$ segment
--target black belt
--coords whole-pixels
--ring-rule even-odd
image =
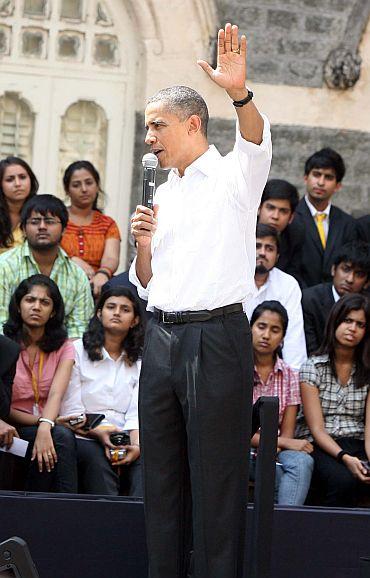
[[[189,311],[179,312],[166,312],[155,308],[153,314],[154,318],[162,322],[162,323],[177,324],[207,321],[218,316],[225,316],[234,313],[243,311],[243,307],[241,303],[235,303],[237,304],[232,304],[212,310]]]

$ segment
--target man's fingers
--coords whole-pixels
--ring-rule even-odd
[[[225,33],[224,29],[220,29],[218,33],[218,53],[219,55],[223,55],[225,52]]]
[[[231,31],[231,50],[234,51],[239,51],[239,47],[238,30],[238,26],[234,25],[233,24]]]
[[[224,42],[225,50],[226,52],[231,50],[232,40],[232,28],[230,23],[227,23],[225,26],[225,37]]]
[[[247,49],[247,39],[245,35],[242,35],[240,39],[240,43],[239,47],[240,49],[240,53],[246,55]]]
[[[214,71],[213,69],[206,61],[202,60],[198,60],[197,63],[209,76],[212,76]]]

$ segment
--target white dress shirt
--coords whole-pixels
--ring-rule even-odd
[[[326,218],[322,221],[325,237],[326,241],[327,240],[329,229],[329,222],[331,203],[329,202],[325,210],[323,211],[318,211],[310,201],[309,201],[309,200],[306,194],[305,198],[305,201],[316,224],[316,215],[322,214],[326,214]]]
[[[250,300],[243,304],[249,320],[255,308],[264,301],[269,300],[277,300],[286,308],[289,320],[283,348],[283,359],[288,365],[294,369],[299,370],[303,362],[307,359],[302,308],[301,305],[301,291],[298,283],[295,278],[275,267],[269,273],[268,279],[264,285],[260,287],[254,297]]]
[[[80,338],[74,344],[76,354],[70,382],[61,404],[60,415],[64,416],[82,413],[105,413],[105,419],[100,425],[114,425],[125,431],[138,429],[138,393],[141,362],[138,361],[130,367],[125,363],[122,355],[117,361],[111,358],[107,351],[103,348],[103,359],[91,362]]]
[[[152,241],[152,259],[151,264],[153,275],[146,289],[142,287],[136,275],[136,258],[130,268],[130,281],[137,286],[140,297],[148,300],[148,311],[157,308],[166,311],[210,310],[246,300],[254,291],[255,249],[255,236],[256,216],[262,192],[268,176],[272,154],[269,121],[264,117],[263,143],[257,145],[243,139],[237,125],[235,146],[232,152],[223,157],[213,145],[187,168],[181,179],[176,170],[170,170],[167,182],[159,187],[155,196],[155,204],[159,204],[158,227]]]
[[[333,284],[332,286],[332,291],[335,303],[340,299],[340,296],[336,290]]]

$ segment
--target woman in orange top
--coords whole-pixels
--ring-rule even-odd
[[[70,200],[71,204],[68,208],[69,214],[69,220],[60,245],[66,252],[86,273],[90,280],[95,298],[99,295],[102,287],[111,277],[118,268],[120,252],[120,235],[117,225],[113,219],[101,213],[97,208],[98,196],[101,191],[99,174],[93,164],[85,160],[81,160],[70,164],[65,171],[63,178],[64,189]]]

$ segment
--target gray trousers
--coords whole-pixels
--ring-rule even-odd
[[[140,434],[143,462],[144,498],[150,578],[184,578],[188,575],[190,554],[192,550],[192,575],[196,578],[241,578],[244,554],[250,436],[252,405],[253,366],[250,330],[247,318],[243,312],[214,318],[209,321],[173,325],[151,320],[147,330],[140,383]]]

